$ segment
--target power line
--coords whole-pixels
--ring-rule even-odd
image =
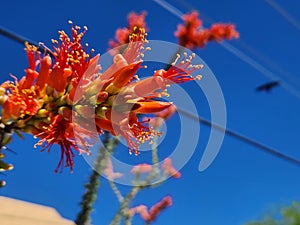
[[[247,53],[251,54],[253,58],[258,59],[263,65],[267,65],[270,69],[271,68],[279,74],[284,77],[284,79],[288,80],[288,83],[299,84],[300,84],[300,78],[292,75],[292,74],[281,67],[280,66],[265,55],[264,54],[243,41],[239,39],[234,42],[241,48],[244,49]]]
[[[255,69],[268,78],[272,80],[280,80],[281,86],[296,97],[300,99],[300,91],[295,88],[287,82],[284,80],[279,78],[279,76],[278,76],[266,68],[261,64],[243,52],[232,45],[225,41],[224,41],[220,43],[221,46],[231,53],[236,56],[243,61]]]
[[[290,156],[284,154],[275,149],[270,147],[263,144],[236,132],[218,125],[206,119],[199,116],[197,116],[191,113],[186,111],[179,108],[177,108],[177,111],[183,115],[191,119],[204,125],[218,130],[225,133],[225,134],[255,147],[273,155],[284,160],[285,160],[298,166],[300,166],[300,160],[294,158]]]
[[[164,8],[171,13],[181,19],[182,19],[182,17],[184,14],[178,9],[172,5],[165,1],[161,0],[152,0],[155,2],[160,5],[160,6]]]
[[[21,44],[24,46],[26,42],[27,43],[31,45],[36,46],[40,52],[46,52],[51,55],[53,55],[53,53],[48,50],[38,43],[20,35],[9,30],[1,26],[0,27],[0,35],[2,35]]]
[[[265,0],[274,10],[284,18],[287,22],[293,26],[299,31],[300,31],[300,23],[295,19],[285,10],[278,4],[272,0]]]

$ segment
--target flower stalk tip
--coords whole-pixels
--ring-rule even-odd
[[[184,23],[178,25],[177,29],[174,34],[178,39],[179,44],[190,49],[201,48],[206,47],[207,43],[211,41],[220,42],[224,40],[227,40],[239,38],[239,34],[234,25],[233,24],[219,23],[214,24],[209,28],[203,28],[203,23],[201,19],[199,19],[199,15],[197,11],[193,11],[182,16],[182,18]]]

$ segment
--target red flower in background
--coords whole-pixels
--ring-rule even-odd
[[[221,41],[224,39],[228,39],[237,38],[239,37],[239,33],[235,30],[235,26],[232,24],[227,24],[219,23],[217,24],[213,24],[210,29],[210,40],[217,41]]]
[[[181,173],[178,171],[173,167],[171,158],[166,158],[163,162],[161,168],[162,166],[162,169],[166,175],[171,176],[175,178],[181,178]]]
[[[160,201],[151,207],[149,211],[148,212],[147,206],[143,205],[135,206],[137,207],[132,208],[129,210],[130,216],[132,216],[137,213],[140,214],[141,218],[147,222],[147,224],[149,224],[155,221],[157,217],[163,210],[172,205],[172,200],[171,196],[166,196]]]
[[[153,166],[149,164],[143,163],[144,164],[139,164],[134,166],[130,172],[134,174],[146,173],[150,173],[152,171],[153,167]]]
[[[136,33],[139,32],[140,28],[144,28],[147,32],[148,30],[145,20],[146,14],[146,12],[143,12],[139,14],[134,12],[132,12],[127,16],[128,26],[126,27],[117,29],[115,35],[115,40],[111,40],[109,41],[109,45],[111,48],[115,48],[121,45],[122,45],[126,44],[130,42],[130,37],[131,35]]]
[[[162,211],[168,207],[170,207],[172,204],[172,200],[171,196],[165,196],[161,201],[157,203],[153,206],[150,208],[149,213],[149,217],[144,219],[148,222],[148,223],[153,222]]]
[[[202,21],[199,17],[198,12],[194,11],[184,15],[183,18],[184,24],[179,24],[175,35],[178,39],[179,44],[185,47],[192,49],[200,47],[201,48],[206,46],[209,41],[215,41],[219,42],[223,40],[227,40],[237,38],[239,37],[239,33],[236,30],[234,24],[224,24],[222,23],[214,24],[209,28],[206,29],[202,27]]]

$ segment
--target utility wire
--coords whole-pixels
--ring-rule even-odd
[[[280,80],[281,86],[296,97],[300,99],[300,91],[295,88],[287,82],[266,68],[261,64],[243,52],[227,42],[228,41],[224,41],[219,44],[229,52],[236,56],[241,60],[248,64],[249,65],[268,78],[272,80]]]
[[[239,133],[229,129],[225,128],[214,123],[206,119],[186,111],[179,108],[177,108],[178,113],[179,113],[191,119],[204,125],[218,130],[225,133],[225,134],[255,147],[259,149],[268,153],[272,154],[272,155],[287,161],[294,164],[298,166],[300,166],[300,160],[294,158],[290,156],[284,154],[275,149],[258,142]]]
[[[182,17],[184,14],[178,9],[167,2],[162,0],[152,0],[155,2],[159,5],[164,8],[171,13],[181,19],[182,19]]]
[[[299,31],[300,31],[300,23],[290,15],[287,11],[282,8],[279,4],[272,0],[265,0],[276,12],[284,18],[287,22],[293,26]]]
[[[225,128],[214,123],[199,116],[197,116],[191,113],[177,107],[177,111],[183,115],[197,122],[201,123],[206,126],[216,129],[230,136],[239,140],[255,147],[284,160],[294,164],[298,166],[300,166],[300,161],[294,158],[284,154],[272,148],[258,142],[240,134],[236,132]],[[6,29],[0,27],[0,34],[1,34],[8,38],[23,44],[30,39],[23,37],[11,32]],[[41,48],[41,52],[46,50],[42,47],[44,46],[38,46],[37,42],[30,41],[31,44],[36,46],[37,47]]]
[[[40,44],[27,38],[22,36],[7,29],[1,26],[0,27],[0,35],[2,35],[6,37],[23,45],[24,47],[25,43],[27,43],[31,45],[36,46],[40,52],[46,52],[52,56],[54,54]]]

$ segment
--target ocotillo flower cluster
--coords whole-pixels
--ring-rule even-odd
[[[239,33],[236,30],[234,25],[229,23],[217,23],[213,24],[210,28],[203,28],[203,23],[199,16],[198,12],[194,11],[193,12],[186,14],[182,17],[184,24],[179,24],[175,33],[175,35],[178,39],[179,44],[185,47],[192,49],[200,47],[201,48],[205,47],[207,43],[211,41],[215,41],[219,42],[223,40],[234,39],[239,37]]]
[[[147,32],[148,30],[145,19],[146,15],[146,12],[139,13],[133,12],[131,12],[127,17],[128,24],[127,27],[119,28],[116,30],[115,35],[115,40],[111,40],[110,39],[109,44],[111,48],[115,48],[121,45],[123,45],[129,43],[130,36],[134,33],[138,32],[140,28],[145,29]]]
[[[130,209],[129,212],[132,217],[135,214],[140,214],[141,218],[148,224],[152,223],[163,210],[172,205],[172,200],[171,196],[167,196],[153,206],[148,210],[147,206],[143,205],[140,205]]]
[[[192,72],[201,68],[201,65],[191,65],[194,56],[179,56],[169,70],[157,69],[152,76],[142,80],[137,78],[136,73],[140,68],[145,68],[142,64],[147,42],[145,29],[136,27],[129,38],[129,43],[123,52],[114,55],[112,65],[105,71],[100,71],[100,66],[98,65],[99,55],[93,56],[93,50],[87,53],[87,45],[82,43],[82,39],[87,29],[72,25],[72,33],[70,37],[63,31],[59,31],[59,40],[53,40],[53,50],[48,49],[43,53],[38,51],[36,47],[27,44],[25,49],[28,57],[29,65],[25,70],[25,74],[20,80],[13,76],[15,82],[7,81],[0,85],[0,103],[2,107],[2,114],[1,121],[4,125],[8,125],[15,131],[20,131],[32,134],[40,139],[35,147],[40,146],[42,151],[51,149],[54,144],[59,144],[61,151],[61,158],[55,171],[61,170],[65,166],[73,169],[74,150],[80,153],[89,153],[89,147],[100,133],[107,131],[114,135],[122,136],[127,141],[129,152],[138,155],[140,144],[150,140],[159,133],[149,126],[149,121],[140,121],[138,115],[143,114],[154,114],[162,111],[172,106],[172,102],[158,101],[157,98],[165,94],[168,85],[177,84],[200,78],[191,76]],[[96,125],[96,133],[92,128]]]

